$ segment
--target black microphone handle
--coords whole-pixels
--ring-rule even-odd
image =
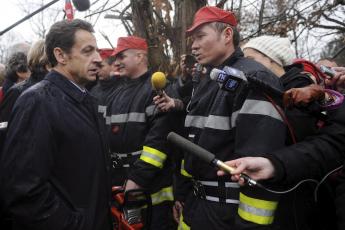
[[[167,137],[168,141],[176,145],[182,149],[200,158],[207,163],[211,164],[215,163],[212,161],[215,159],[215,155],[211,153],[205,149],[195,144],[181,136],[173,132],[170,132]]]
[[[193,154],[203,160],[207,163],[214,165],[221,169],[225,172],[231,173],[234,169],[234,168],[215,158],[215,155],[206,150],[199,146],[193,143],[181,136],[173,132],[170,132],[167,137],[168,141],[173,143],[184,150]],[[252,179],[247,175],[243,173],[239,174],[249,185],[262,187],[263,186],[256,181]]]
[[[262,80],[256,78],[249,75],[248,77],[247,75],[247,79],[250,84],[258,86],[258,88],[262,89],[263,91],[268,93],[272,96],[278,97],[282,99],[283,95],[284,95],[284,91],[281,90],[277,88]]]

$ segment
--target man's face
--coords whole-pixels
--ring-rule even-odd
[[[226,59],[227,53],[228,48],[226,46],[226,42],[222,33],[218,32],[209,25],[205,24],[196,29],[196,30],[192,35],[192,41],[193,39],[192,48],[192,52],[195,56],[198,62],[199,63],[205,65],[205,64],[210,65],[217,66],[221,64]]]
[[[96,80],[97,75],[99,70],[99,64],[102,60],[97,50],[97,45],[96,40],[93,34],[87,31],[83,30],[78,30],[75,35],[75,42],[69,54],[67,54],[66,65],[65,67],[75,82],[80,85],[85,85],[87,82]]]
[[[105,60],[103,60],[100,65],[100,68],[98,73],[99,79],[99,80],[103,81],[101,80],[106,80],[110,78],[111,74],[110,74],[112,70],[112,66],[108,64],[109,63]]]
[[[120,77],[127,77],[131,78],[135,76],[139,70],[137,69],[139,68],[138,65],[140,61],[139,58],[139,54],[136,50],[132,49],[128,49],[120,53],[116,56],[115,66],[119,67],[118,68],[117,70],[118,72]]]
[[[119,64],[115,61],[110,65],[111,69],[111,73],[110,74],[111,76],[120,77],[119,68]]]

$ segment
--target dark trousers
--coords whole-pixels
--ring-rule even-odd
[[[174,222],[172,212],[172,203],[170,202],[164,202],[164,203],[152,206],[152,213],[151,224],[149,229],[152,230],[169,230],[176,229],[176,225]]]

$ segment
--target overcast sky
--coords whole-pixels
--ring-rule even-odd
[[[122,26],[120,21],[116,20],[108,19],[104,19],[104,13],[99,19],[95,27],[97,41],[100,48],[106,47],[110,47],[109,43],[101,36],[100,31],[106,34],[110,39],[112,44],[116,45],[117,37],[122,36],[127,36],[126,32]],[[24,0],[2,0],[0,10],[0,31],[2,31],[8,27],[27,15],[20,9],[19,3]],[[28,21],[26,21],[14,28],[9,32],[0,37],[0,45],[4,45],[9,46],[13,43],[22,42],[22,41],[33,42],[37,40],[37,36],[32,32],[32,24]],[[60,9],[62,10],[64,6],[64,0],[60,0],[60,1],[49,7],[49,9],[54,8],[58,10]],[[27,0],[33,3],[37,3],[37,5],[32,4],[30,12],[34,11],[40,7],[41,0]],[[81,12],[76,12],[75,17],[84,19],[85,13]],[[44,4],[48,3],[52,0],[43,0]],[[62,19],[63,15],[62,13],[58,20]],[[38,18],[38,15],[33,16]],[[11,32],[11,35],[7,34]]]

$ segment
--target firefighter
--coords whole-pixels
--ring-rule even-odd
[[[103,48],[98,50],[103,62],[100,63],[100,69],[98,73],[98,81],[96,85],[91,89],[91,94],[98,99],[98,112],[105,116],[106,112],[107,99],[121,86],[122,78],[118,78],[117,67],[115,63],[115,58],[112,54],[114,49]]]
[[[107,114],[107,122],[110,126],[110,133],[109,137],[112,161],[114,170],[112,179],[114,185],[123,185],[127,179],[125,190],[142,188],[147,190],[151,194],[152,204],[152,216],[150,229],[170,229],[172,221],[172,210],[171,208],[173,199],[172,188],[172,175],[171,158],[166,139],[170,126],[173,125],[172,118],[169,113],[161,113],[153,103],[153,98],[156,94],[151,85],[151,73],[148,69],[148,47],[146,41],[141,38],[133,36],[123,37],[118,38],[117,47],[112,54],[116,57],[116,63],[120,77],[124,77],[124,82],[120,89],[113,95]]]
[[[193,95],[188,107],[189,111],[185,121],[189,139],[200,146],[215,154],[218,159],[223,160],[235,159],[241,156],[257,156],[265,152],[281,148],[285,141],[285,124],[274,106],[260,90],[245,88],[236,88],[231,92],[223,90],[207,75],[202,77],[198,86]],[[179,227],[183,229],[232,229],[263,229],[270,228],[274,218],[274,212],[278,203],[278,198],[262,190],[248,187],[239,188],[238,184],[227,177],[218,177],[214,168],[191,155],[185,154],[183,170],[190,175],[193,182],[192,208],[186,202],[184,209],[194,210],[186,216],[183,210],[183,222]],[[233,13],[214,7],[207,6],[198,10],[194,18],[193,25],[187,30],[187,34],[192,38],[192,51],[198,63],[207,66],[211,69],[215,67],[221,69],[225,66],[236,68],[248,74],[264,80],[269,84],[281,89],[281,85],[278,78],[260,64],[244,57],[239,47],[239,34],[236,28],[237,22]]]

